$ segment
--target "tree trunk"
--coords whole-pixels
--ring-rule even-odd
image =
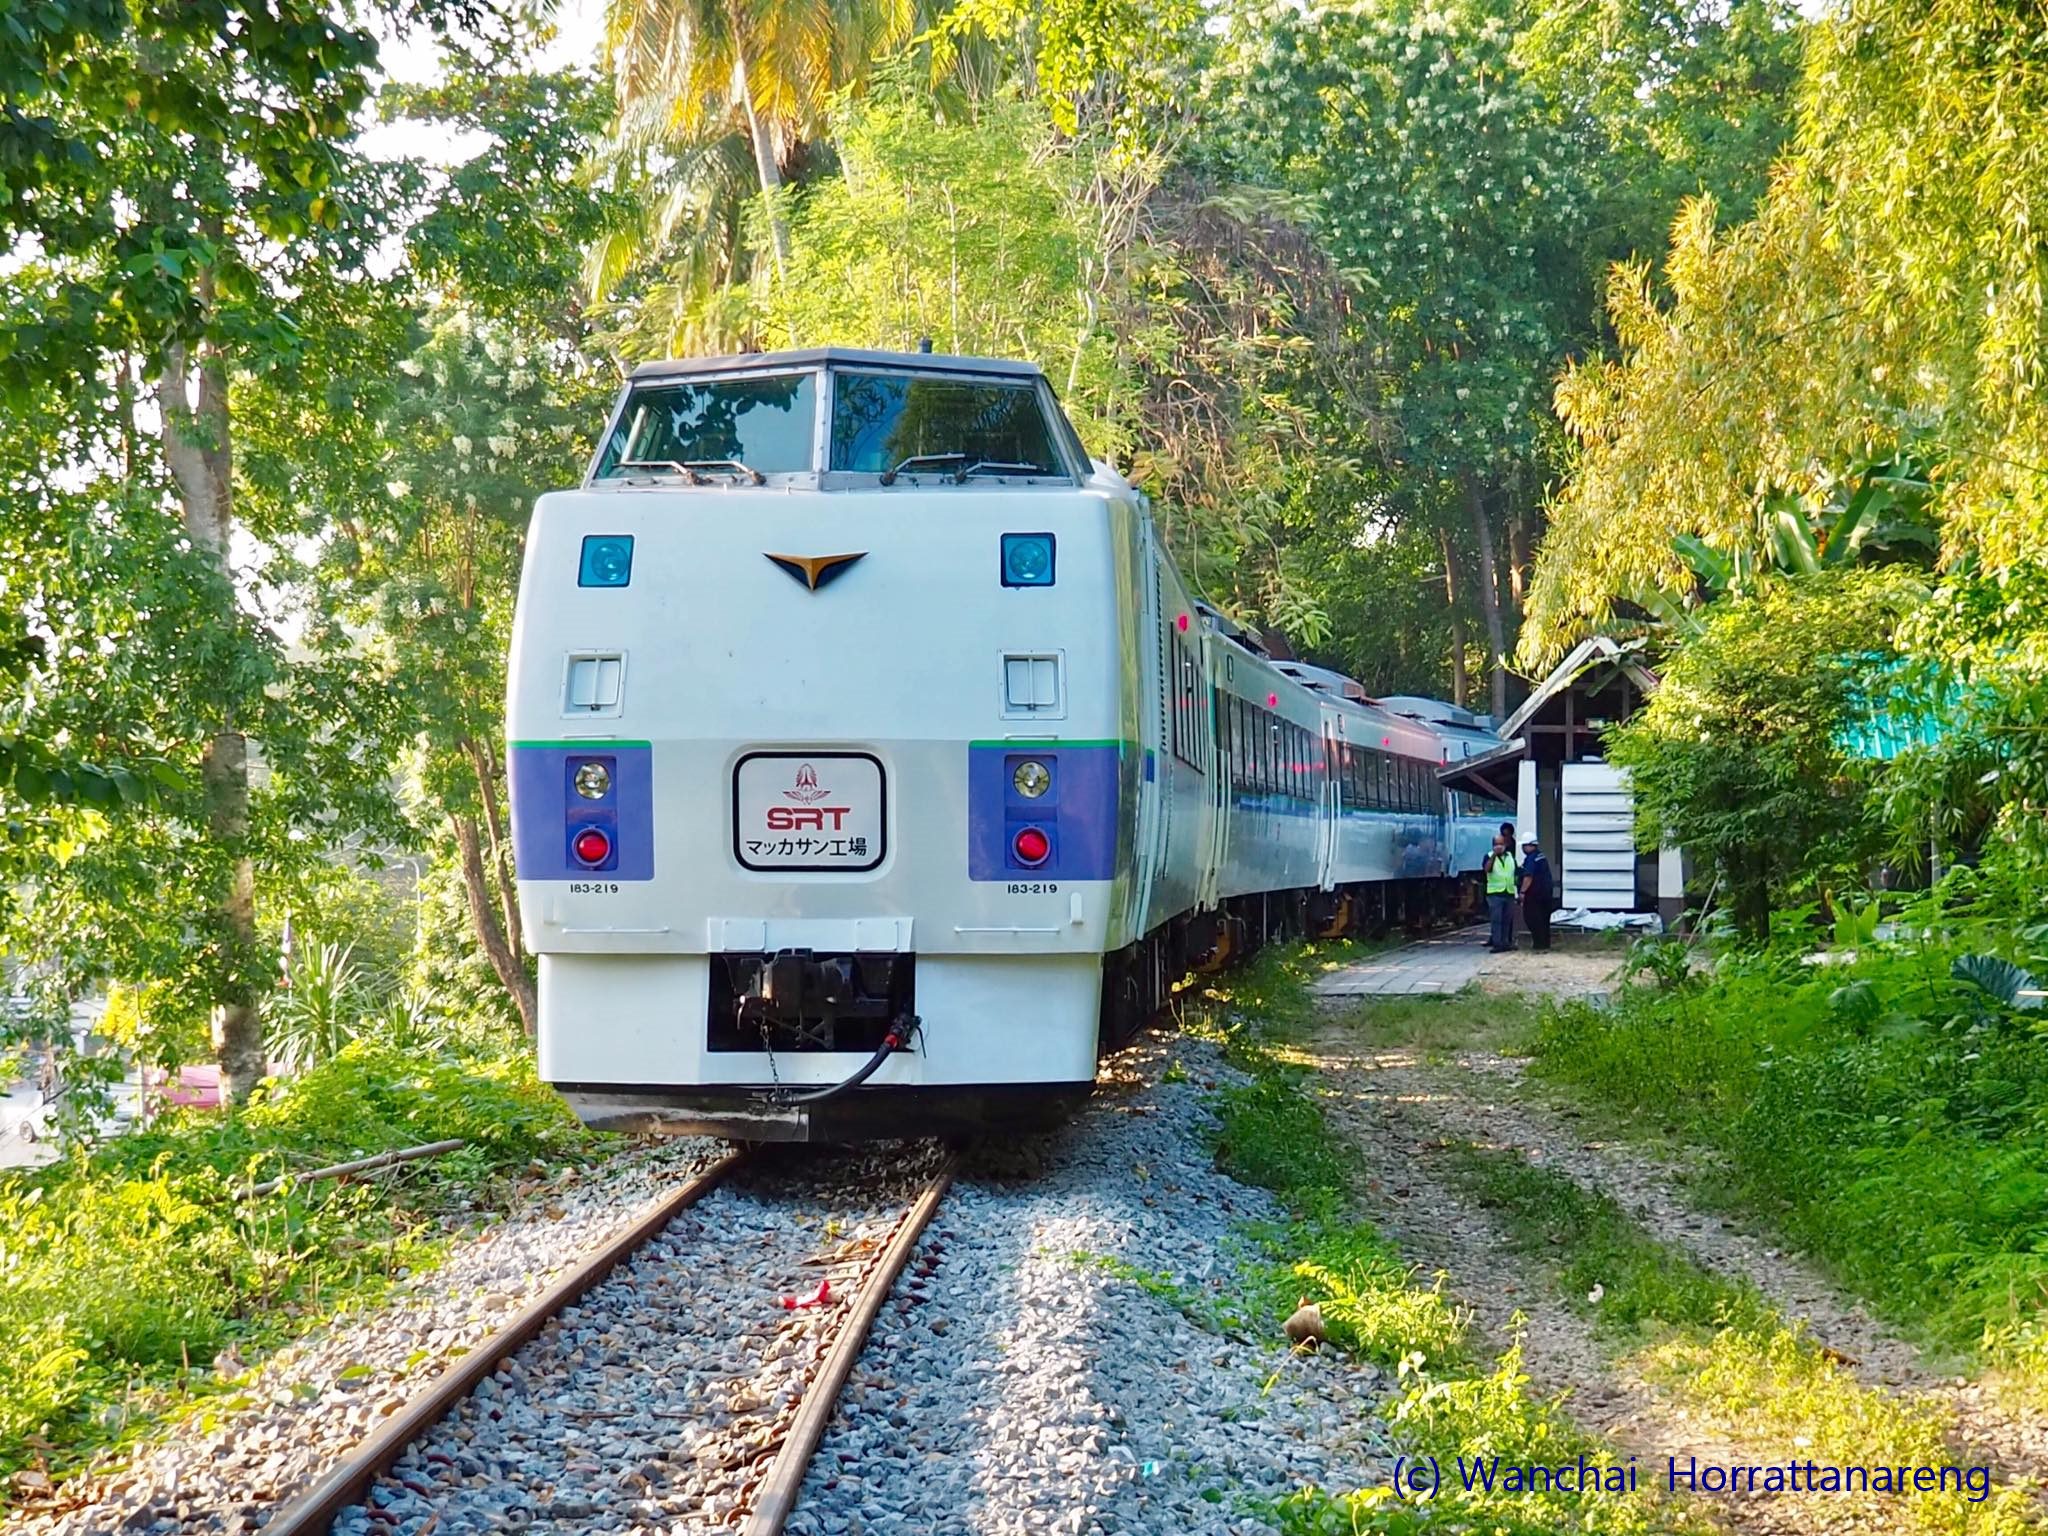
[[[733,89],[745,112],[760,187],[768,208],[772,247],[778,283],[786,279],[786,267],[790,254],[790,241],[786,217],[781,198],[782,178],[767,127],[756,112],[746,61],[739,18],[735,15],[732,19],[734,35]]]
[[[1518,499],[1511,514],[1509,525],[1510,553],[1509,584],[1512,601],[1518,614],[1526,609],[1526,579],[1531,560],[1530,544],[1526,506]]]
[[[1464,618],[1458,603],[1458,590],[1461,582],[1456,550],[1448,530],[1439,528],[1444,564],[1448,610],[1450,623],[1453,702],[1461,707],[1466,706],[1469,692]]]
[[[514,957],[523,962],[527,954],[517,900],[516,881],[512,858],[507,846],[495,788],[493,764],[480,744],[465,740],[464,750],[476,776],[491,848],[490,868],[497,891],[506,937]]]
[[[1751,941],[1760,945],[1768,941],[1770,933],[1771,903],[1768,880],[1752,868],[1759,861],[1738,855],[1731,873],[1733,918],[1738,932]]]
[[[465,895],[472,923],[480,943],[494,971],[517,1008],[527,1036],[536,1035],[538,1006],[535,986],[509,944],[496,916],[483,857],[478,827],[472,819],[452,814],[449,819],[457,841]]]
[[[213,1000],[212,1042],[232,1100],[242,1102],[267,1071],[267,1062],[250,961],[257,944],[253,889],[253,864],[246,847],[249,818],[248,745],[229,708],[202,753],[202,770],[209,834],[232,855],[228,885],[213,911],[223,939],[224,963]],[[196,362],[188,344],[179,341],[167,350],[159,394],[165,460],[177,488],[189,540],[220,578],[223,608],[217,621],[228,628],[237,622],[230,554],[232,527],[232,469],[227,375],[224,360],[211,347],[200,350]],[[210,301],[210,284],[201,282],[201,300]]]
[[[1477,542],[1479,563],[1478,582],[1482,613],[1486,630],[1489,654],[1491,711],[1496,721],[1506,717],[1505,637],[1500,598],[1500,587],[1492,529],[1485,508],[1483,491],[1476,478],[1468,475],[1462,482],[1463,496]]]

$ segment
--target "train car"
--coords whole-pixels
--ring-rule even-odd
[[[1273,666],[1320,696],[1335,788],[1322,893],[1310,908],[1311,930],[1328,934],[1419,924],[1472,907],[1483,858],[1495,830],[1495,805],[1439,788],[1435,769],[1465,751],[1455,750],[1435,716],[1456,706],[1406,698],[1398,709],[1392,701],[1372,698],[1355,678],[1300,661],[1279,661]]]
[[[1513,820],[1514,806],[1465,791],[1450,791],[1446,808],[1449,863],[1453,873],[1461,878],[1463,905],[1477,907],[1478,878],[1501,822]],[[1378,701],[1382,708],[1418,723],[1439,741],[1441,762],[1450,763],[1500,748],[1501,739],[1484,717],[1450,702],[1415,696],[1389,696]]]
[[[648,365],[626,382],[581,487],[541,497],[530,524],[510,658],[506,727],[521,918],[540,967],[540,1071],[593,1126],[772,1139],[918,1134],[1044,1119],[1091,1089],[1099,1056],[1138,1029],[1191,966],[1217,965],[1280,929],[1303,927],[1319,894],[1347,882],[1342,782],[1323,697],[1205,615],[1163,551],[1142,494],[1085,451],[1036,367],[999,360],[825,349]],[[1396,853],[1369,878],[1412,887],[1443,884],[1442,858]],[[1417,850],[1444,836],[1420,779],[1398,813]],[[1348,701],[1340,733],[1408,729]]]

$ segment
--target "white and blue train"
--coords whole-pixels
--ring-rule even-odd
[[[539,966],[541,1072],[591,1125],[772,1139],[920,1133],[1039,1118],[1088,1092],[1101,1055],[1137,1031],[1190,969],[1214,968],[1280,930],[1336,934],[1435,914],[1475,870],[1500,807],[1446,795],[1434,770],[1464,752],[1457,719],[1377,706],[1341,677],[1270,660],[1257,642],[1194,600],[1162,547],[1143,495],[1085,450],[1035,366],[974,358],[819,350],[643,366],[625,386],[582,487],[541,497],[529,532],[510,663],[508,751],[521,915]]]

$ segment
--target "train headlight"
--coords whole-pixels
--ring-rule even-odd
[[[626,587],[630,581],[634,541],[631,535],[586,535],[582,541],[578,585],[585,587]]]
[[[1036,799],[1044,795],[1051,786],[1052,776],[1046,765],[1036,760],[1027,759],[1017,765],[1013,773],[1013,785],[1019,794],[1028,799]]]
[[[597,761],[588,761],[579,766],[574,774],[573,781],[576,792],[584,798],[591,800],[601,800],[611,788],[611,773],[604,763]]]
[[[1001,584],[1010,587],[1053,586],[1055,574],[1055,536],[1049,532],[1005,533],[1001,536]]]

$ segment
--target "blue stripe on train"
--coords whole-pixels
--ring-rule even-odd
[[[648,881],[654,875],[654,825],[652,791],[652,750],[649,744],[594,741],[587,743],[512,743],[508,752],[514,849],[518,877],[529,880]],[[570,852],[571,839],[585,827],[599,827],[613,840],[613,856],[595,867],[582,863]],[[604,764],[611,782],[605,795],[593,801],[578,794],[573,783],[577,768],[590,761]]]
[[[1115,875],[1124,748],[1122,743],[971,743],[968,750],[968,865],[970,880],[1111,880]],[[1035,800],[1019,794],[1013,782],[1016,766],[1029,758],[1049,767],[1053,781],[1045,794]],[[1044,830],[1051,847],[1046,860],[1029,866],[1016,857],[1013,838],[1028,825]]]

